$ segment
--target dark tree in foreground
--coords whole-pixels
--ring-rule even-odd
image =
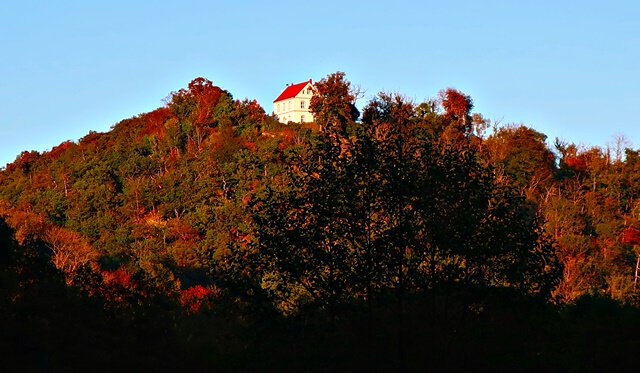
[[[497,182],[491,169],[484,165],[467,129],[456,127],[461,137],[439,138],[416,113],[415,105],[400,96],[381,94],[365,108],[362,122],[347,120],[344,116],[317,114],[318,123],[329,130],[320,133],[315,150],[302,156],[292,156],[287,168],[292,188],[284,192],[268,194],[254,206],[258,253],[264,260],[259,275],[267,281],[277,299],[289,308],[307,301],[332,302],[349,299],[368,299],[391,290],[400,296],[450,284],[509,287],[547,297],[557,282],[559,271],[551,243],[543,231],[537,209],[512,189]],[[443,115],[457,127],[464,118],[455,104]],[[344,101],[334,102],[337,98],[331,96],[331,107],[348,107],[349,96],[340,96]],[[323,108],[325,104],[319,95],[313,108]],[[336,91],[348,91],[348,84],[344,82]],[[342,123],[340,130],[334,131],[335,123]]]

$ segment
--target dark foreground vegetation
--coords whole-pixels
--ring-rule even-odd
[[[216,306],[196,313],[189,312],[169,297],[156,296],[141,305],[115,304],[100,296],[87,296],[76,288],[67,286],[61,273],[51,265],[46,248],[36,241],[22,246],[11,240],[9,228],[2,223],[1,318],[0,357],[4,371],[135,371],[204,370],[241,371],[400,371],[463,371],[613,371],[632,370],[636,367],[640,330],[640,310],[602,296],[586,295],[570,305],[552,305],[539,298],[522,295],[507,289],[475,288],[452,286],[406,297],[400,312],[393,296],[382,297],[372,306],[354,302],[323,310],[307,309],[285,318],[275,309],[221,299]]]
[[[640,154],[620,141],[610,148],[583,149],[556,139],[554,150],[547,147],[545,135],[523,126],[498,126],[487,136],[488,121],[473,112],[471,98],[451,88],[441,92],[439,98],[416,104],[399,95],[380,93],[359,112],[354,105],[356,97],[341,72],[317,82],[311,103],[315,124],[280,124],[255,102],[234,100],[230,94],[200,77],[172,95],[166,106],[116,124],[109,133],[91,133],[77,143],[66,142],[46,153],[24,152],[0,174],[0,364],[13,370],[84,370],[363,371],[482,370],[515,371],[592,371],[637,369],[640,328],[637,271],[640,237]]]

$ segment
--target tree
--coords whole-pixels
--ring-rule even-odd
[[[486,153],[487,161],[496,167],[498,172],[513,181],[518,188],[527,190],[530,198],[549,184],[555,172],[555,155],[547,148],[545,141],[547,136],[523,125],[518,126],[506,126],[498,129],[486,140],[483,147]]]
[[[469,141],[440,141],[432,136],[431,129],[416,114],[415,106],[401,96],[382,93],[365,107],[362,123],[350,123],[348,134],[328,129],[319,134],[317,142],[308,144],[310,152],[289,155],[286,174],[287,186],[278,190],[269,189],[252,207],[256,235],[255,248],[257,274],[276,301],[287,312],[293,312],[306,302],[318,302],[326,307],[349,299],[372,299],[375,295],[392,291],[401,305],[406,294],[459,283],[476,286],[511,287],[523,292],[548,296],[558,279],[558,266],[549,239],[544,235],[536,209],[513,189],[497,182],[490,168],[483,164],[475,146]]]
[[[48,229],[44,237],[53,253],[52,260],[53,264],[71,279],[73,275],[80,267],[89,263],[97,258],[97,253],[91,247],[87,240],[77,233],[60,227],[55,226]]]
[[[314,92],[310,102],[310,109],[314,116],[315,120],[323,129],[343,133],[346,129],[347,124],[356,120],[359,116],[359,112],[355,106],[356,96],[350,91],[350,83],[345,80],[345,74],[342,72],[336,72],[315,83],[313,88]]]
[[[195,125],[210,124],[216,107],[222,96],[229,94],[216,86],[210,81],[199,76],[190,82],[187,89],[181,89],[171,94],[171,98],[169,103],[169,107],[175,115],[182,119],[189,119]]]
[[[328,137],[326,142],[321,142],[316,150],[309,154],[302,153],[292,154],[286,172],[287,186],[282,189],[269,188],[265,194],[253,203],[253,219],[256,226],[255,253],[263,286],[269,290],[278,305],[286,312],[293,312],[306,303],[314,303],[322,307],[332,307],[348,298],[356,285],[352,281],[354,265],[353,252],[349,238],[348,204],[351,184],[345,168],[346,164],[345,158],[340,156],[340,146],[335,146]]]
[[[375,164],[388,189],[382,193],[384,210],[388,215],[390,244],[386,250],[396,253],[395,266],[403,268],[395,278],[399,281],[394,287],[402,287],[403,275],[408,288],[427,289],[441,283],[463,282],[484,286],[512,286],[524,291],[548,295],[556,280],[557,272],[552,249],[541,231],[541,223],[534,208],[507,186],[497,183],[491,169],[482,164],[476,145],[462,137],[455,141],[442,141],[432,130],[432,121],[424,121],[425,116],[400,97],[382,94],[364,109],[363,124],[369,126],[374,137],[378,154]],[[443,120],[456,123],[460,119],[445,112]]]
[[[470,134],[472,127],[472,119],[470,115],[473,105],[471,97],[453,88],[448,88],[439,92],[439,97],[441,104],[444,109],[444,117],[453,123],[455,129],[462,134]]]

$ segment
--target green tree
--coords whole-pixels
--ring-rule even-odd
[[[487,139],[483,145],[489,163],[496,167],[499,177],[505,176],[513,181],[517,187],[528,191],[529,196],[535,196],[548,186],[555,172],[555,156],[547,147],[545,143],[546,139],[545,135],[525,126],[507,126],[499,128]]]
[[[350,82],[346,81],[344,72],[336,72],[314,84],[313,95],[311,99],[309,108],[313,113],[315,122],[320,124],[321,128],[341,133],[346,132],[346,126],[356,120],[359,116],[359,112],[355,106],[355,96],[350,89]]]

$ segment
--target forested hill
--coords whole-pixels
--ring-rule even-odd
[[[95,294],[116,286],[133,298],[167,294],[194,308],[232,291],[230,283],[256,287],[285,315],[306,304],[321,304],[371,298],[388,291],[415,293],[449,283],[511,288],[568,302],[586,293],[604,294],[626,302],[636,302],[634,271],[637,257],[640,180],[639,152],[631,149],[585,149],[557,140],[554,149],[547,148],[545,135],[523,126],[503,126],[484,136],[488,125],[480,114],[471,114],[472,99],[453,89],[442,90],[437,99],[417,104],[399,95],[380,93],[359,113],[344,75],[338,72],[317,83],[311,107],[316,117],[315,125],[280,124],[254,101],[233,99],[231,94],[200,77],[173,94],[167,105],[116,124],[109,133],[92,132],[77,142],[65,142],[47,152],[24,152],[0,174],[0,213],[14,230],[18,242],[41,240],[51,252],[51,259],[69,283]]]
[[[200,77],[172,95],[167,105],[118,123],[107,133],[92,132],[77,142],[65,142],[47,152],[25,152],[0,172],[0,264],[2,324],[8,333],[2,348],[45,370],[55,356],[64,367],[71,351],[55,344],[57,333],[72,334],[71,317],[95,332],[84,339],[69,338],[93,360],[106,359],[105,350],[122,343],[120,352],[144,365],[146,355],[136,352],[140,343],[155,342],[155,367],[163,367],[169,350],[209,367],[212,360],[240,370],[252,367],[238,361],[270,361],[280,368],[307,369],[285,358],[289,347],[312,360],[339,354],[334,367],[362,367],[357,359],[396,367],[433,356],[444,356],[459,347],[482,363],[513,362],[485,359],[513,346],[520,360],[541,367],[540,358],[555,362],[559,338],[567,338],[567,345],[593,336],[575,332],[586,330],[582,312],[574,325],[548,307],[578,307],[584,299],[605,299],[606,312],[621,312],[621,305],[637,306],[640,287],[635,278],[640,238],[640,154],[634,149],[583,148],[557,140],[551,149],[545,135],[525,126],[498,126],[487,136],[488,121],[473,112],[472,98],[452,88],[441,91],[436,99],[417,104],[398,94],[379,93],[359,113],[350,84],[340,72],[316,82],[310,106],[316,122],[312,124],[279,123],[254,101],[233,99],[231,94]],[[637,347],[639,326],[616,323],[611,328],[628,333],[620,352]],[[488,344],[478,332],[495,327],[505,334]],[[424,355],[418,340],[431,345],[433,355]],[[267,335],[280,339],[281,348],[262,339]],[[568,353],[561,356],[572,364],[582,358]],[[113,331],[121,327],[131,331],[138,339]],[[38,322],[45,327],[23,326],[19,320]],[[216,343],[217,356],[207,354],[209,343]],[[26,339],[25,351],[10,341]],[[459,361],[450,354],[444,369]],[[515,343],[511,331],[525,336]],[[548,329],[534,330],[533,325],[547,325]],[[611,340],[602,338],[602,352]],[[170,329],[160,334],[158,323]],[[284,320],[299,326],[290,330]],[[407,344],[414,338],[413,354]],[[578,350],[590,357],[590,349]]]

